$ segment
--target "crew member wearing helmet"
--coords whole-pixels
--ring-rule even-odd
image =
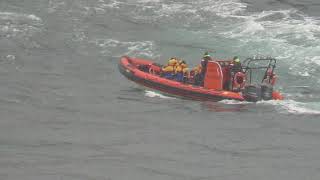
[[[232,63],[231,64],[231,69],[230,67],[231,73],[232,73],[234,74],[238,72],[242,72],[242,66],[239,58],[237,57],[239,56],[235,56],[233,59]]]
[[[175,72],[175,76],[176,74],[175,79],[178,81],[183,82],[184,80],[185,75],[187,75],[188,71],[188,67],[185,61],[184,60],[180,60],[176,65]]]
[[[202,70],[200,69],[202,68],[200,63],[199,65],[198,65],[192,69],[191,74],[193,75],[194,81],[194,85],[200,85],[201,81],[200,76],[202,75],[200,75]]]
[[[206,51],[201,61],[202,70],[204,70],[206,68],[208,61],[211,61],[212,60],[211,55],[207,52]]]
[[[163,67],[162,69],[163,75],[165,78],[169,79],[173,79],[175,74],[175,67],[177,63],[178,62],[176,58],[172,57],[168,62],[168,65]]]
[[[229,88],[228,89],[232,90],[234,88],[233,85],[233,81],[236,79],[234,79],[236,74],[239,72],[243,72],[241,63],[239,58],[237,57],[239,56],[234,56],[234,57],[230,65],[230,75],[231,79],[230,80],[227,84],[229,84]]]

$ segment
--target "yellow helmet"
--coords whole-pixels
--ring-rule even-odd
[[[178,61],[174,58],[171,58],[168,63],[168,65],[171,65],[172,66],[176,64],[177,62]]]
[[[237,57],[239,56],[234,56],[233,61],[237,63],[241,62],[239,61],[241,60]]]

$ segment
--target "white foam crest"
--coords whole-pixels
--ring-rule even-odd
[[[0,64],[15,64],[16,62],[16,56],[15,55],[7,54],[9,55],[0,56]]]
[[[252,35],[252,33],[245,33],[250,29],[257,29],[258,31],[265,30],[261,33],[259,38],[268,39],[272,38],[277,39],[282,39],[286,40],[290,39],[294,39],[301,40],[299,39],[308,40],[319,40],[315,35],[320,33],[320,23],[318,20],[308,17],[299,14],[299,19],[293,19],[291,16],[298,14],[297,10],[292,9],[288,10],[281,10],[275,11],[273,10],[256,13],[245,16],[240,16],[244,21],[237,25],[237,27],[228,32],[224,33],[229,35],[233,35],[233,38],[246,36],[247,37]]]
[[[232,105],[243,104],[252,104],[252,102],[244,101],[230,100],[222,100],[218,102],[220,103]]]
[[[248,52],[254,54],[263,52],[281,59],[281,62],[286,63],[290,70],[289,73],[296,76],[316,78],[320,75],[319,70],[320,63],[319,59],[320,45],[320,20],[310,17],[308,17],[294,9],[290,9],[286,10],[271,10],[239,16],[239,18],[235,24],[230,26],[230,30],[226,32],[221,32],[220,34],[228,38],[233,38],[240,41],[240,48],[246,49],[253,52]]]
[[[319,70],[320,68],[320,56],[317,56],[317,51],[320,52],[320,46],[316,47],[304,48],[301,48],[297,47],[298,50],[293,49],[292,51],[287,50],[287,51],[293,53],[288,58],[283,60],[288,60],[294,63],[289,63],[289,73],[293,75],[305,77],[309,77],[317,79],[320,74]],[[320,85],[316,83],[312,85]]]
[[[75,29],[73,34],[72,39],[73,41],[78,42],[82,41],[87,40],[88,37],[84,31],[80,29]]]
[[[136,2],[141,3],[151,3],[149,2],[154,3],[159,3],[163,1],[161,0],[139,0]]]
[[[145,96],[154,98],[155,97],[161,98],[164,99],[175,99],[175,98],[167,96],[164,95],[153,91],[145,90]]]
[[[74,12],[86,15],[86,16],[90,16],[94,14],[99,14],[101,15],[106,13],[107,9],[119,9],[121,5],[126,3],[120,1],[114,0],[97,0],[97,2],[91,3],[88,1],[75,1],[55,0],[49,0],[48,11],[50,13],[54,13],[57,11],[62,10],[70,12]]]
[[[26,14],[10,12],[0,12],[0,36],[7,37],[13,37],[20,36],[24,37],[25,36],[29,36],[33,35],[33,33],[41,31],[42,21],[42,19],[32,14]]]
[[[247,5],[238,0],[218,0],[214,1],[210,0],[201,0],[197,1],[193,1],[190,3],[181,3],[163,4],[159,10],[158,11],[158,15],[165,15],[163,16],[175,15],[183,13],[189,13],[189,15],[193,15],[196,16],[201,17],[200,20],[204,20],[208,17],[202,17],[203,15],[204,14],[200,12],[207,12],[205,16],[211,16],[210,13],[216,14],[216,15],[224,17],[228,17],[243,11],[246,9]]]
[[[49,0],[48,11],[49,13],[53,13],[57,11],[59,8],[64,7],[65,7],[66,4],[64,0]]]
[[[190,7],[190,6],[183,4],[177,3],[173,3],[175,4],[164,4],[162,5],[160,10],[158,11],[158,15],[162,16],[163,15],[167,16],[176,14],[177,13],[182,12],[182,10],[187,9],[191,8]]]
[[[154,54],[155,48],[154,42],[150,41],[138,41],[134,42],[130,41],[121,41],[114,39],[99,39],[92,41],[88,42],[93,43],[97,46],[103,49],[101,53],[105,55],[111,55],[115,57],[119,57],[125,54],[131,56],[140,56],[155,57],[156,55]],[[123,50],[126,49],[126,51],[116,52],[120,50],[119,49]]]
[[[204,0],[200,1],[193,2],[195,3],[193,4],[199,4],[201,8],[199,9],[214,13],[222,17],[233,17],[238,13],[243,11],[247,8],[247,4],[242,2],[239,0],[219,0],[213,1],[209,0]]]
[[[41,18],[36,16],[32,14],[25,14],[10,12],[0,12],[0,20],[4,20],[17,21],[29,20],[30,21],[40,22],[40,23],[42,22]]]
[[[110,2],[108,3],[105,2],[105,0],[99,0],[100,5],[98,5],[102,8],[108,8],[115,9],[119,9],[121,4],[123,3],[115,0],[110,0]]]
[[[271,100],[267,101],[259,101],[255,103],[258,105],[270,105],[275,106],[277,110],[281,113],[290,114],[315,114],[320,115],[320,102],[316,102],[308,103],[299,102],[292,100]],[[223,100],[218,102],[221,103],[231,105],[251,104],[255,104],[254,103],[245,101],[227,100]]]
[[[134,12],[130,13],[134,19],[138,20],[151,21],[172,21],[176,22],[177,19],[185,25],[185,26],[193,23],[197,23],[201,22],[208,23],[208,18],[217,15],[223,17],[228,17],[236,14],[240,12],[244,11],[247,5],[239,0],[218,0],[214,1],[210,0],[186,1],[180,2],[157,0],[140,0],[132,3],[130,2],[122,3],[123,6],[128,6],[128,8],[135,7]]]
[[[279,109],[277,109],[280,113],[299,114],[313,114],[320,115],[320,102],[307,103],[299,102],[292,100],[282,100],[280,101],[276,100],[273,100],[269,101],[263,101],[258,103],[261,104],[268,104],[273,105],[279,107]]]
[[[286,10],[284,11],[265,11],[258,13],[247,15],[235,16],[231,16],[240,19],[240,23],[237,23],[235,28],[233,28],[229,31],[220,33],[228,36],[229,37],[236,38],[249,37],[256,31],[260,31],[264,30],[265,35],[269,35],[268,33],[269,31],[270,25],[274,26],[276,22],[272,21],[264,20],[263,19],[274,14],[287,14],[290,12]],[[271,35],[274,35],[273,32]],[[246,33],[249,32],[251,33]]]
[[[245,27],[240,34],[242,34],[253,35],[259,31],[261,31],[265,30],[265,29],[261,23],[251,20],[250,20],[246,22],[245,21],[245,25],[246,29]]]
[[[313,56],[315,57],[309,57],[310,59],[310,61],[308,62],[316,64],[320,66],[320,56]]]

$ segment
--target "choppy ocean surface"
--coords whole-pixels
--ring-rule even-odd
[[[168,180],[210,180],[214,179],[261,180],[277,179],[282,180],[320,180],[320,4],[318,0],[197,0],[52,0],[0,0],[0,180],[121,180],[125,179]],[[242,60],[252,55],[266,55],[278,58],[277,73],[280,77],[276,88],[285,94],[286,100],[251,103],[233,101],[209,102],[192,101],[169,97],[143,88],[127,80],[118,72],[117,65],[120,56],[126,55],[153,59],[162,64],[172,56],[183,58],[192,66],[198,64],[204,50],[215,50],[214,56],[223,59],[238,55]]]

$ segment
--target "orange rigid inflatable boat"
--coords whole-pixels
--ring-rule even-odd
[[[280,100],[284,97],[278,92],[273,90],[274,80],[269,78],[270,72],[275,77],[274,71],[276,59],[248,59],[243,63],[247,62],[245,66],[242,66],[243,71],[235,74],[231,74],[230,69],[232,65],[232,61],[224,61],[220,60],[214,61],[208,61],[205,74],[203,86],[198,85],[194,85],[193,76],[188,77],[187,81],[181,82],[172,79],[168,79],[162,76],[162,66],[150,60],[125,56],[122,56],[118,65],[119,70],[125,77],[143,86],[160,91],[167,94],[195,100],[210,101],[218,101],[226,99],[244,101],[251,101],[268,100],[275,99]],[[255,67],[251,68],[247,65],[254,61],[268,61],[267,66],[261,66],[266,69],[265,73],[262,84],[252,84],[252,70],[261,68],[259,67]]]

